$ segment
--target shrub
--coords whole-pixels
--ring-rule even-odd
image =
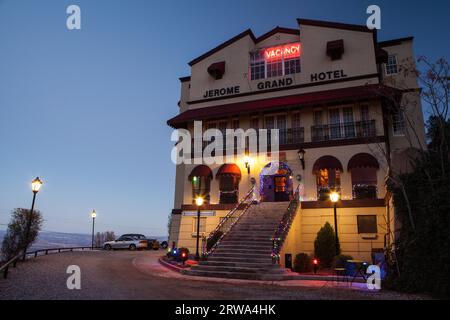
[[[12,211],[11,221],[8,225],[8,228],[3,240],[1,251],[0,262],[3,258],[6,262],[23,251],[33,243],[37,238],[43,223],[42,215],[38,210],[34,210],[30,218],[30,210],[21,208],[17,208]],[[31,222],[29,232],[27,235],[27,228],[29,221],[29,217]]]
[[[305,253],[300,253],[296,255],[294,262],[294,271],[300,273],[309,272],[311,269],[311,258]]]
[[[349,255],[345,255],[341,254],[339,255],[334,257],[332,265],[333,268],[345,268],[345,264],[347,260],[353,260],[353,257]]]
[[[319,260],[322,266],[326,267],[330,267],[333,261],[335,254],[335,238],[334,231],[330,224],[327,221],[324,226],[320,229],[318,233],[314,243],[315,255]],[[338,249],[338,253],[340,253],[339,243],[337,243]]]

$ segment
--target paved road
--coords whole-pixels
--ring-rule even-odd
[[[19,265],[17,269],[13,269],[7,280],[0,279],[0,299],[237,299],[241,300],[248,299],[417,299],[425,298],[421,296],[401,294],[387,291],[375,292],[354,288],[336,288],[333,283],[317,281],[286,281],[282,285],[265,282],[251,282],[239,280],[208,279],[184,276],[169,270],[159,264],[157,259],[161,252],[137,252],[119,251],[111,252],[99,251],[97,252],[70,252],[40,257],[28,261]],[[68,290],[66,284],[69,275],[65,272],[69,265],[78,265],[81,269],[81,290]]]

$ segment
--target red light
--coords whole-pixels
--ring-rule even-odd
[[[186,257],[186,253],[184,251],[181,255],[183,258]]]
[[[314,259],[313,262],[314,265],[317,265],[318,264],[318,260],[316,259]]]
[[[286,45],[273,47],[265,49],[264,52],[264,56],[266,61],[280,60],[283,56],[285,58],[283,59],[288,59],[298,57],[300,57],[301,47],[300,43],[292,43]]]

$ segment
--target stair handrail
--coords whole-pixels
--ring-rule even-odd
[[[203,257],[206,258],[216,249],[220,242],[231,229],[247,211],[250,207],[253,201],[254,185],[250,190],[234,208],[229,211],[225,217],[223,217],[217,226],[209,235],[206,239],[204,248]],[[217,241],[213,244],[208,251],[208,242],[213,239],[215,235],[219,235]],[[236,217],[234,216],[240,207],[245,204],[244,208],[242,208],[242,212]],[[226,224],[229,220],[235,218],[235,219],[228,227]],[[221,232],[221,234],[218,233]]]
[[[279,263],[280,259],[280,254],[281,248],[283,244],[291,226],[296,214],[298,206],[300,202],[299,191],[299,185],[297,187],[287,209],[282,218],[278,226],[274,231],[272,238],[271,237],[272,243],[272,263]]]

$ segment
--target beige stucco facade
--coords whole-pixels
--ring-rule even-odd
[[[397,61],[413,58],[412,39],[401,39],[395,42],[378,43],[373,32],[358,26],[303,20],[299,20],[299,30],[277,28],[257,39],[249,30],[230,40],[191,62],[191,75],[181,79],[180,117],[195,111],[195,115],[182,121],[175,118],[168,121],[175,128],[184,128],[193,133],[194,121],[202,121],[205,129],[211,124],[225,123],[229,129],[238,121],[240,129],[251,129],[257,123],[259,128],[264,128],[268,117],[285,119],[285,130],[294,128],[294,115],[298,129],[302,127],[302,137],[280,146],[279,158],[290,168],[294,191],[299,186],[301,203],[281,252],[281,259],[284,264],[284,254],[296,255],[302,251],[313,255],[315,236],[327,220],[333,226],[333,209],[331,204],[318,200],[317,172],[312,168],[323,156],[331,156],[337,159],[342,167],[340,174],[340,193],[342,202],[338,206],[338,222],[342,252],[356,258],[369,260],[373,249],[383,249],[393,219],[384,181],[389,167],[389,155],[400,162],[405,151],[410,148],[418,148],[424,141],[423,118],[416,79],[410,76],[404,77],[400,73],[387,75],[385,65],[377,60],[376,49],[384,49],[388,54],[397,55]],[[403,100],[411,127],[406,126],[404,135],[394,134],[391,115],[386,112],[386,103],[383,96],[362,96],[355,93],[355,97],[333,98],[315,103],[294,103],[280,107],[246,110],[246,103],[293,96],[300,97],[314,93],[340,93],[349,88],[358,88],[384,84],[404,90]],[[193,203],[193,187],[190,175],[200,163],[190,163],[176,165],[176,183],[172,221],[169,240],[175,242],[178,247],[188,247],[191,251],[195,251],[195,207]],[[253,80],[250,72],[251,52],[263,49],[297,42],[301,44],[301,71],[293,74]],[[368,154],[377,160],[375,199],[355,199],[354,182],[348,166],[351,158],[359,154]],[[235,205],[220,203],[220,178],[218,174],[223,163],[207,164],[212,172],[209,193],[209,202],[201,211],[205,221],[201,228],[203,236],[208,236]],[[227,163],[236,164],[241,171],[238,188],[239,198],[245,196],[252,186],[251,181],[254,177],[257,197],[260,189],[260,174],[263,168],[272,161],[272,154],[260,153],[252,155],[253,162],[248,174],[243,153]],[[331,109],[339,115],[341,124],[348,120],[343,114],[351,112],[351,122],[356,131],[351,137],[342,132],[338,138],[318,139],[313,133],[317,124],[317,110],[322,112],[320,126],[330,125]],[[358,231],[357,220],[358,215],[376,216],[376,232],[368,234]],[[343,39],[343,53],[339,59],[332,60],[327,53],[327,43]],[[260,88],[260,82],[292,79],[291,85],[274,88]],[[207,71],[210,66],[223,61],[225,66],[223,77],[216,79]],[[238,87],[238,91],[228,95],[206,96],[207,91]],[[314,75],[335,71],[340,77],[318,81]],[[370,122],[370,135],[360,135],[358,127]],[[242,105],[242,111],[227,113],[228,106]],[[297,152],[301,147],[305,151],[303,168]],[[210,115],[207,110],[215,110]]]

